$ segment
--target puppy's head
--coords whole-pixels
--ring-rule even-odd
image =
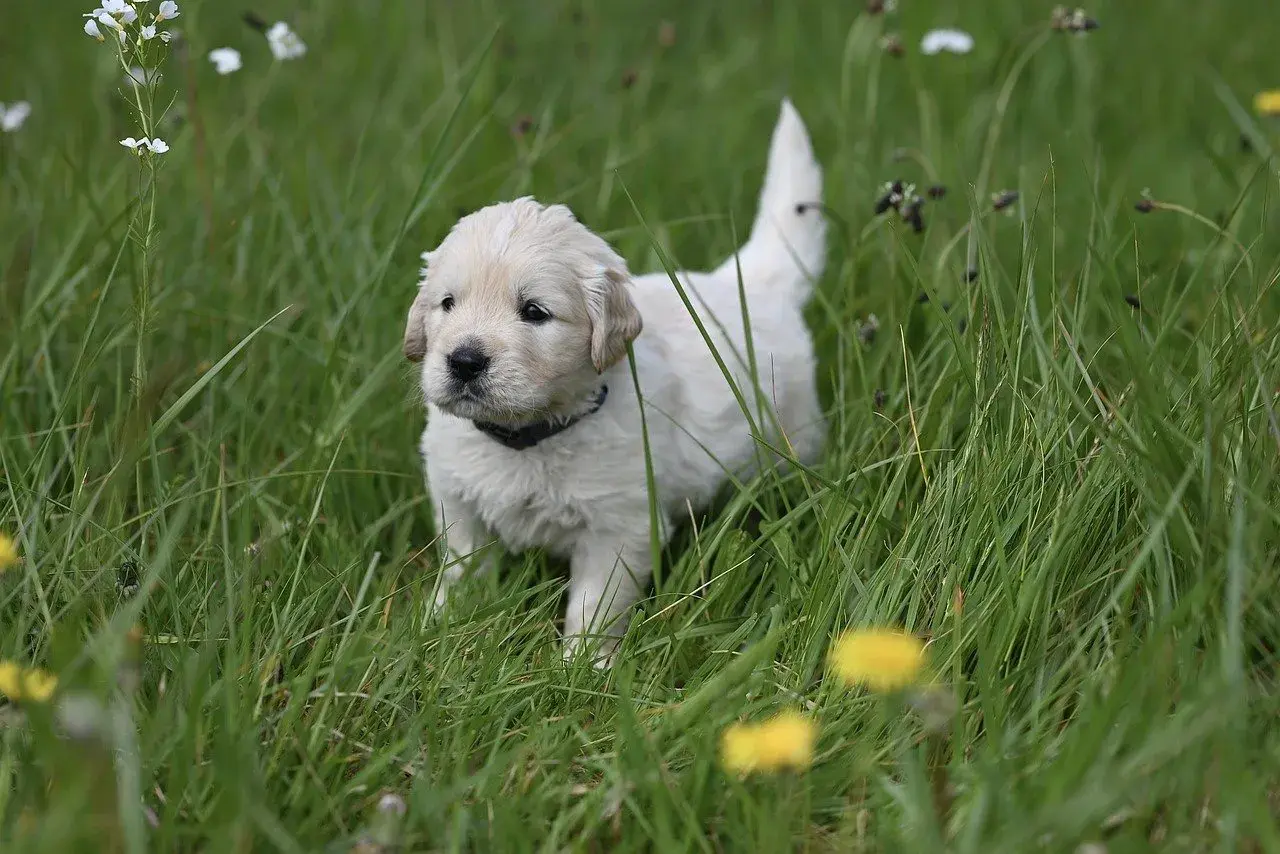
[[[462,218],[436,250],[427,253],[418,294],[409,312],[404,341],[405,357],[421,364],[421,381],[427,400],[445,411],[466,418],[516,425],[573,412],[598,385],[598,376],[625,356],[627,345],[640,333],[643,322],[628,293],[630,278],[625,263],[606,242],[578,222],[563,205],[544,206],[525,198],[488,207]]]

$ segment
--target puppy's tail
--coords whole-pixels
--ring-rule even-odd
[[[789,99],[784,99],[772,139],[763,188],[760,195],[757,214],[749,239],[734,257],[727,259],[717,271],[736,276],[736,265],[741,264],[744,285],[749,288],[786,288],[801,304],[807,299],[824,268],[826,255],[826,225],[822,211],[822,171],[816,159],[803,121]]]

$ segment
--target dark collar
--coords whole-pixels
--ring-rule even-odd
[[[603,384],[595,394],[587,411],[569,418],[537,422],[520,428],[511,428],[488,422],[477,421],[473,422],[476,428],[496,441],[513,450],[526,450],[568,429],[583,419],[599,411],[608,396],[608,386]]]

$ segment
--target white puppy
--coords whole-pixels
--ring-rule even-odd
[[[774,133],[757,217],[747,244],[713,271],[682,273],[679,278],[734,382],[732,386],[666,273],[631,276],[623,259],[561,205],[544,206],[527,198],[489,206],[461,219],[426,261],[419,290],[408,316],[403,350],[410,360],[419,361],[429,420],[420,444],[438,527],[452,558],[439,577],[435,605],[442,606],[464,571],[492,565],[493,555],[481,553],[495,539],[514,551],[539,546],[570,560],[571,573],[564,627],[568,657],[592,634],[601,634],[608,659],[652,573],[650,512],[641,413],[626,350],[632,342],[652,460],[661,541],[668,539],[675,521],[708,504],[730,474],[748,477],[764,458],[765,442],[810,463],[820,452],[825,429],[815,389],[814,352],[801,310],[825,261],[825,227],[819,208],[823,180],[803,124],[791,103],[785,101]],[[749,317],[750,347],[740,298],[739,269]]]

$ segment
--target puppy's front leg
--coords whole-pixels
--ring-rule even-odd
[[[565,658],[569,660],[598,641],[600,645],[594,660],[596,666],[611,667],[613,654],[630,621],[630,609],[640,597],[653,572],[649,535],[646,530],[621,535],[589,532],[575,546],[571,561],[571,576],[564,628]]]
[[[481,520],[467,502],[442,489],[438,495],[433,494],[437,536],[445,547],[440,549],[446,560],[438,578],[432,615],[438,614],[448,600],[450,591],[464,575],[486,571],[492,568],[497,559],[490,549],[478,554],[488,544],[490,539]]]

